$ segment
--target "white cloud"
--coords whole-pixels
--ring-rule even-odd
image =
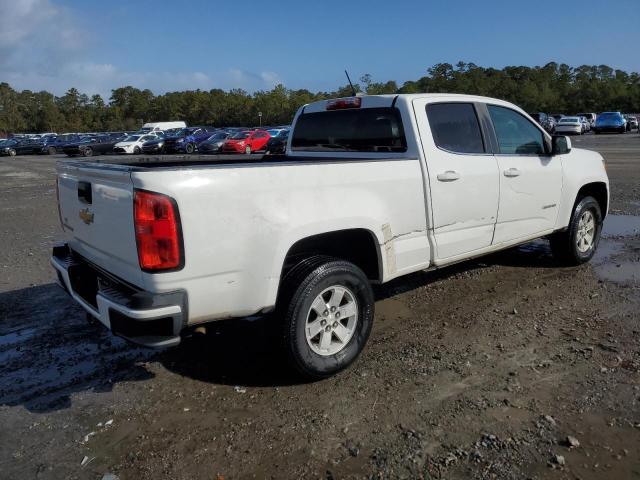
[[[126,71],[110,63],[101,63],[92,56],[91,45],[94,40],[91,33],[77,26],[85,24],[77,13],[55,4],[53,0],[0,0],[3,26],[0,30],[0,81],[6,81],[15,89],[46,90],[60,96],[72,86],[89,95],[98,93],[108,100],[112,89],[129,85],[142,89],[147,88],[158,94],[170,91],[220,88],[224,89],[237,88],[253,91],[272,87],[282,82],[277,73],[268,71],[255,73],[233,68],[214,73],[198,71],[183,72],[165,71],[158,72]]]
[[[87,41],[88,34],[76,27],[78,23],[76,18],[70,10],[54,5],[50,0],[0,0],[0,12],[2,12],[2,27],[0,31],[0,69],[14,71],[29,69],[44,69],[56,64],[62,58],[82,50]]]

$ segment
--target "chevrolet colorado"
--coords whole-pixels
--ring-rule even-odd
[[[61,286],[86,310],[116,334],[146,346],[170,346],[178,344],[185,329],[212,321],[272,312],[292,365],[305,375],[322,379],[353,363],[367,342],[374,316],[374,297],[371,286],[420,270],[437,268],[543,237],[550,239],[552,251],[562,263],[578,265],[589,260],[596,250],[609,202],[609,185],[602,157],[598,153],[572,148],[567,136],[551,136],[521,109],[504,101],[476,96],[445,94],[415,94],[353,97],[319,101],[299,108],[283,155],[207,157],[176,161],[166,157],[106,160],[99,162],[61,161],[57,166],[58,205],[62,227],[68,236],[67,243],[54,247],[51,260]]]

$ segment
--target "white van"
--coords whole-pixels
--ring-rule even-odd
[[[140,130],[141,133],[147,133],[165,131],[165,130],[186,128],[186,123],[183,121],[172,121],[170,122],[159,122],[145,123]]]

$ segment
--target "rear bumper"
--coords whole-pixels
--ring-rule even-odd
[[[603,133],[610,132],[618,133],[620,132],[624,132],[626,128],[623,126],[596,126],[592,128],[594,131]]]
[[[187,297],[184,291],[155,294],[141,290],[125,282],[102,270],[77,254],[65,244],[53,248],[51,263],[56,271],[58,284],[81,306],[115,334],[140,345],[151,347],[171,347],[180,343],[180,333],[186,325],[187,313]]]

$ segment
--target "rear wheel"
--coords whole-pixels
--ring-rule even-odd
[[[195,147],[192,143],[188,143],[185,147],[185,151],[187,154],[191,154],[194,153],[195,149]]]
[[[588,196],[582,198],[575,206],[569,225],[566,231],[553,234],[550,238],[550,243],[553,254],[561,263],[568,265],[579,265],[589,261],[594,255],[598,245],[602,229],[603,220],[600,205],[593,197]]]
[[[9,149],[8,154],[10,156],[16,156],[17,153],[15,149]]]
[[[56,154],[56,148],[53,146],[49,146],[47,150],[50,155]]]
[[[249,155],[250,154],[252,153],[251,148],[250,146],[246,146],[245,149],[245,154]]]
[[[141,151],[140,147],[136,146],[137,147],[134,147],[133,153],[137,155],[141,153]]]
[[[91,156],[93,155],[93,151],[91,147],[86,147],[83,151],[83,156]]]
[[[330,257],[318,256],[302,261],[288,273],[283,282],[282,292],[278,301],[278,311],[283,323],[283,339],[286,351],[292,364],[299,373],[310,378],[323,378],[333,375],[353,363],[364,347],[371,331],[374,315],[374,296],[369,282],[365,274],[355,264]]]

